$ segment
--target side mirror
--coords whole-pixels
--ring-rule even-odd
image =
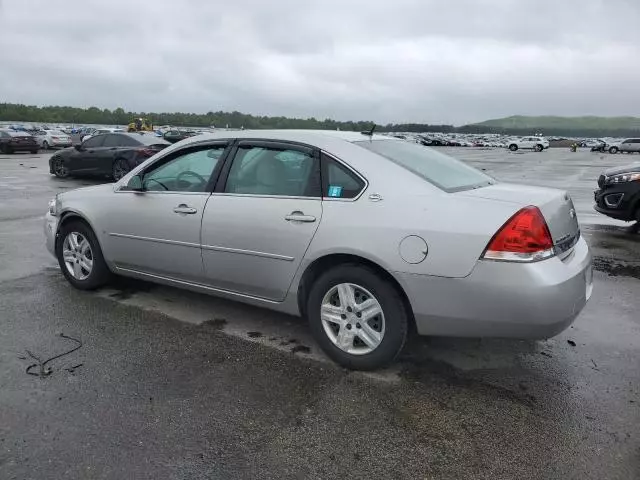
[[[142,192],[144,191],[144,188],[142,178],[140,175],[136,175],[132,177],[131,177],[128,183],[127,184],[127,190],[131,191]]]
[[[82,151],[83,149],[82,144],[75,144],[74,147],[77,151]]]

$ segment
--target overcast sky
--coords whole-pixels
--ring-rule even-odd
[[[465,123],[515,114],[600,115],[640,115],[640,0],[148,0],[0,0],[0,101],[45,105],[95,106],[140,111],[238,111],[256,114],[394,122]]]

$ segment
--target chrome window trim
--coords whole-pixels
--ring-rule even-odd
[[[214,192],[210,195],[215,196],[224,196],[245,197],[266,198],[285,199],[308,200],[314,200],[319,201],[323,199],[318,196],[297,196],[279,195],[257,194],[252,194],[248,193],[246,194],[240,193],[218,192]]]
[[[341,165],[354,174],[364,182],[364,186],[359,193],[355,197],[351,198],[345,198],[325,197],[323,191],[322,201],[355,202],[362,196],[369,186],[369,182],[365,177],[352,167],[334,155],[324,150],[320,149],[321,154],[324,154]]]
[[[126,185],[124,185],[115,189],[113,193],[125,193],[141,195],[142,196],[159,194],[164,195],[197,195],[208,196],[212,193],[208,192],[201,192],[179,191],[149,191],[147,190],[143,191],[129,190],[125,189]]]

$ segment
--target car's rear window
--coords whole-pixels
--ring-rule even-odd
[[[441,189],[448,192],[454,192],[481,187],[494,183],[494,179],[456,159],[428,147],[404,141],[392,140],[373,140],[354,142],[358,145],[384,157],[401,166]]]

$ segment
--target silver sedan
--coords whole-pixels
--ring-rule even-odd
[[[118,182],[61,193],[51,200],[45,222],[46,243],[68,281],[78,289],[95,289],[105,284],[113,273],[221,296],[307,318],[318,343],[334,361],[353,369],[376,369],[392,361],[400,352],[411,327],[423,335],[537,338],[551,337],[569,326],[583,308],[592,291],[591,255],[582,238],[571,199],[565,191],[502,183],[436,150],[394,138],[354,132],[308,131],[237,131],[202,135],[174,144],[143,163]]]

